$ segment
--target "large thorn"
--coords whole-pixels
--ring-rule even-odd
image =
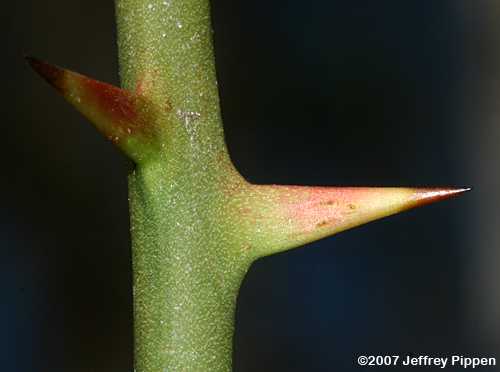
[[[260,256],[267,255],[297,247],[366,223],[413,208],[449,198],[471,189],[465,188],[392,188],[334,187],[270,186],[252,186],[250,202],[242,204],[241,215],[247,221],[248,245],[255,248],[255,253]]]
[[[31,67],[52,86],[63,95],[63,97],[92,122],[95,127],[107,138],[117,145],[123,152],[137,162],[139,162],[150,154],[152,149],[152,124],[148,119],[148,106],[145,98],[103,82],[97,81],[85,76],[47,63],[31,57],[26,58]]]

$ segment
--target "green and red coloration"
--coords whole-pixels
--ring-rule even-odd
[[[247,270],[255,259],[302,245],[379,218],[459,194],[467,189],[360,188],[253,185],[245,181],[231,163],[224,140],[215,71],[208,0],[116,0],[122,89],[31,59],[30,64],[71,103],[94,123],[98,130],[120,147],[136,164],[129,177],[129,185],[134,283],[135,372],[220,371],[231,371],[234,312],[239,287]]]
[[[427,204],[452,197],[470,189],[459,189],[441,188],[437,189],[346,187],[328,187],[282,186],[275,185],[269,186],[251,185],[245,193],[244,200],[240,205],[247,205],[242,212],[241,222],[246,225],[253,239],[256,251],[263,255],[267,255],[303,245],[374,220]]]
[[[155,128],[149,109],[152,106],[147,104],[146,99],[140,94],[134,93],[121,89],[109,84],[94,80],[85,76],[47,63],[31,57],[26,58],[33,69],[39,73],[46,81],[62,94],[65,99],[90,120],[103,135],[113,142],[137,163],[153,154]]]

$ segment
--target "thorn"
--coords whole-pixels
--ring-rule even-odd
[[[253,240],[258,239],[258,243],[252,241],[254,246],[262,246],[261,255],[266,255],[297,247],[357,226],[414,208],[453,197],[470,190],[470,188],[405,188],[371,187],[315,187],[267,185],[269,186],[252,186],[251,191],[246,193],[253,199],[250,203],[258,206],[255,210],[255,214],[247,211],[241,214],[250,220],[248,227]]]
[[[98,131],[120,148],[124,153],[137,162],[140,162],[150,156],[156,151],[153,136],[152,120],[150,116],[153,112],[149,101],[144,97],[135,95],[134,93],[100,81],[95,80],[75,72],[55,66],[30,56],[25,56],[26,60],[33,69],[62,95],[66,100],[91,121]]]

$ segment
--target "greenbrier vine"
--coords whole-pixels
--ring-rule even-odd
[[[31,66],[92,122],[97,129],[123,151],[135,164],[129,176],[129,192],[133,259],[135,366],[136,372],[231,371],[235,303],[241,282],[251,264],[257,258],[296,247],[370,221],[459,193],[466,189],[351,188],[259,185],[249,184],[232,165],[224,140],[213,53],[209,0],[116,0],[121,89],[29,57]]]

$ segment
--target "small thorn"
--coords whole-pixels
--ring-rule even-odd
[[[25,56],[26,61],[28,62],[32,69],[36,72],[42,77],[51,85],[60,92],[63,93],[63,84],[65,71],[57,66],[54,66],[31,56]]]
[[[72,105],[92,122],[96,129],[109,139],[126,154],[135,161],[139,162],[148,157],[156,151],[153,137],[152,120],[150,116],[154,110],[146,109],[150,103],[143,97],[135,95],[134,93],[88,77],[72,71],[55,66],[30,56],[25,56],[26,60],[33,69],[52,86]]]

